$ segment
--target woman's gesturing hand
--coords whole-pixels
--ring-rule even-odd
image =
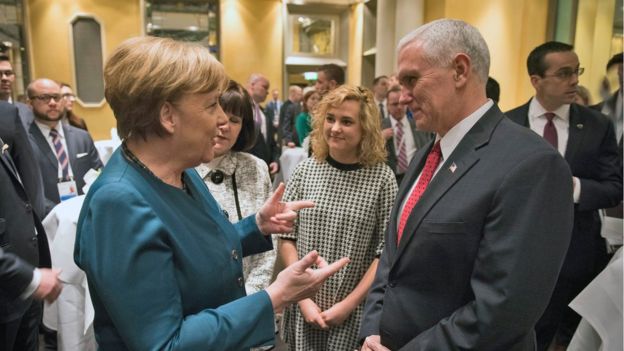
[[[279,273],[275,281],[266,290],[270,297],[275,311],[280,311],[286,306],[304,299],[313,297],[317,292],[326,279],[344,267],[350,260],[347,258],[342,258],[329,265],[316,251],[312,251],[300,260],[292,264]],[[318,269],[312,269],[311,265],[316,265]]]
[[[267,200],[256,214],[256,222],[261,232],[267,235],[274,233],[287,233],[292,232],[295,219],[297,218],[297,211],[301,209],[314,207],[314,202],[305,200],[289,202],[283,202],[282,198],[285,188],[282,182],[271,197]]]

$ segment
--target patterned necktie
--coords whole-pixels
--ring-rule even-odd
[[[64,180],[69,179],[69,164],[67,155],[65,151],[59,135],[56,129],[52,128],[49,134],[52,140],[58,161],[62,169],[62,176]]]
[[[385,117],[384,106],[382,102],[379,103],[379,107],[380,115],[382,120],[386,118]]]
[[[556,116],[553,112],[548,112],[544,114],[544,115],[547,120],[546,124],[543,131],[543,138],[551,144],[554,148],[558,150],[558,138],[557,131],[553,122],[553,120]]]
[[[414,207],[426,189],[434,174],[440,162],[442,154],[441,155],[440,141],[437,141],[427,156],[426,162],[421,172],[421,174],[416,186],[413,190],[406,202],[400,217],[397,233],[397,246],[401,239],[406,222]]]
[[[397,174],[403,174],[407,170],[408,164],[407,160],[406,147],[404,137],[403,124],[400,120],[396,125],[396,143],[397,141],[396,150],[398,151],[397,158]]]

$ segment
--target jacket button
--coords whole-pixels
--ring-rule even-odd
[[[31,239],[31,241],[37,241],[38,240],[37,236],[33,236]]]
[[[244,281],[243,277],[238,277],[237,282],[238,280],[238,285],[241,287],[245,286],[244,285]]]
[[[390,288],[394,288],[396,286],[396,282],[394,281],[390,281],[392,282],[388,282],[390,283],[388,284]]]
[[[26,211],[31,212],[32,210],[32,206],[31,204],[27,202],[26,204],[25,202],[25,207]]]
[[[233,249],[231,253],[231,257],[235,260],[238,260],[239,256],[237,250]]]

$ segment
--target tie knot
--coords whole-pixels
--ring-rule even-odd
[[[439,139],[434,145],[430,152],[430,154],[434,154],[440,156],[441,156],[441,152],[440,141]]]
[[[58,137],[59,136],[58,131],[54,128],[52,128],[49,133],[50,136],[54,138]]]
[[[551,112],[548,112],[544,114],[544,115],[548,121],[549,122],[551,122],[556,116],[556,114]]]

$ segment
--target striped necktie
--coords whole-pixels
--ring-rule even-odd
[[[65,151],[59,135],[56,129],[52,128],[49,134],[52,139],[53,144],[59,164],[62,170],[62,174],[63,180],[69,180],[69,164],[67,154]]]
[[[403,123],[399,120],[396,125],[396,140],[397,144],[396,149],[398,151],[397,158],[397,174],[403,174],[407,170],[408,164],[407,160],[406,147],[404,137]]]

